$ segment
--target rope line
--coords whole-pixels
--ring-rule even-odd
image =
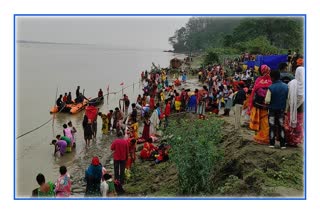
[[[19,138],[24,136],[37,130],[47,124],[52,120],[54,119],[52,118],[49,119],[49,120],[37,127],[23,134],[22,134],[15,139],[19,139]],[[60,113],[65,107],[65,106],[58,112],[56,113]]]

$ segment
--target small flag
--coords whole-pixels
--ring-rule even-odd
[[[120,83],[121,86],[125,85],[124,84],[124,82]]]

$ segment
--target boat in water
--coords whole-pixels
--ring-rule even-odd
[[[102,95],[101,97],[97,97],[89,100],[89,104],[94,105],[92,106],[97,106],[103,104],[104,102],[104,98]]]
[[[50,111],[50,113],[56,113],[61,112],[75,114],[83,110],[88,104],[90,100],[84,99],[82,102],[78,103],[65,104],[65,106],[59,109],[59,107],[57,106],[52,107]]]

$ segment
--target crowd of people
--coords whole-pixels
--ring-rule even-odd
[[[100,117],[102,122],[102,135],[108,135],[115,130],[117,138],[112,142],[110,149],[113,153],[114,173],[108,172],[101,164],[98,157],[94,157],[85,174],[85,179],[87,183],[85,197],[102,197],[115,196],[124,192],[122,186],[125,182],[126,173],[130,170],[136,159],[136,148],[138,143],[143,143],[143,147],[139,154],[140,160],[151,160],[158,164],[169,159],[170,145],[164,144],[157,146],[153,143],[159,138],[159,130],[168,128],[170,121],[171,113],[189,112],[198,115],[199,119],[204,119],[208,113],[229,117],[231,111],[234,115],[234,124],[235,130],[240,130],[240,127],[246,127],[256,132],[253,138],[257,143],[267,145],[274,149],[278,140],[280,149],[284,149],[288,146],[297,146],[303,143],[304,82],[304,75],[303,58],[296,58],[294,73],[290,70],[293,66],[286,63],[279,64],[279,70],[271,70],[268,65],[261,65],[258,69],[251,67],[244,68],[237,64],[232,71],[233,75],[228,75],[222,65],[218,64],[198,69],[198,81],[203,84],[201,88],[187,89],[183,87],[187,81],[187,73],[183,71],[180,77],[174,77],[171,85],[168,78],[167,70],[161,70],[141,73],[143,84],[143,95],[139,94],[135,102],[131,103],[129,98],[125,93],[120,100],[123,104],[106,113],[100,112],[98,108],[92,105],[87,107],[83,120],[84,139],[88,148],[90,145],[90,141],[96,138],[97,128],[97,118]],[[63,126],[63,136],[58,135],[56,140],[51,141],[55,146],[55,153],[59,151],[61,156],[76,144],[74,135],[76,131],[71,122]],[[57,184],[45,183],[44,175],[38,175],[37,180],[40,186],[37,191],[39,196],[45,196],[42,191],[58,196],[57,191]],[[66,179],[66,170],[60,170],[61,176]],[[64,197],[70,196],[70,192],[58,195]],[[139,132],[139,125],[143,125],[142,133]],[[281,78],[288,75],[293,77],[287,78]],[[65,186],[58,189],[69,189]]]

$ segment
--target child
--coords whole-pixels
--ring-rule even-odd
[[[63,132],[64,136],[69,138],[71,141],[71,145],[70,145],[72,149],[74,141],[74,140],[72,132],[70,128],[68,128],[67,124],[63,124],[63,129],[64,127]]]
[[[109,174],[107,173],[103,175],[104,180],[105,181],[101,182],[100,189],[102,196],[103,197],[113,197],[117,195],[114,182],[113,183],[112,176]]]
[[[73,138],[73,148],[77,147],[76,146],[75,138],[75,134],[77,131],[75,127],[73,125],[71,121],[69,121],[68,124],[68,126],[71,131]]]

